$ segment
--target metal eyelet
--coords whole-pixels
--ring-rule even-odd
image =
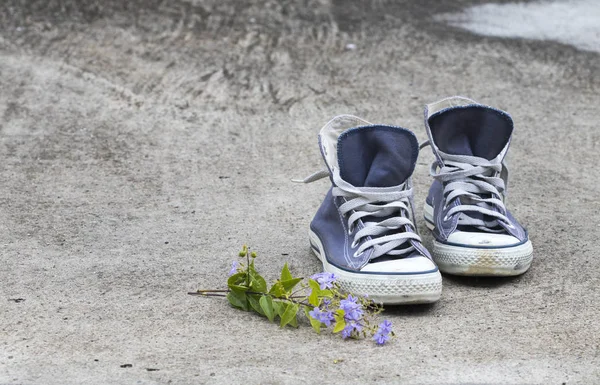
[[[353,257],[356,258],[360,257],[364,252],[364,251],[358,254],[355,252],[353,253]]]
[[[355,240],[354,239],[351,245],[351,248],[356,248],[358,246],[358,242]]]
[[[354,231],[354,226],[349,226],[348,229],[348,235],[351,235]]]

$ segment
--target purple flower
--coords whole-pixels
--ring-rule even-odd
[[[231,268],[229,272],[228,276],[231,276],[235,274],[238,268],[239,264],[237,261],[233,261],[232,264]]]
[[[375,341],[377,345],[383,345],[389,340],[389,336],[384,334],[376,333],[373,338]]]
[[[379,325],[379,329],[384,332],[388,334],[392,331],[392,325],[391,321],[387,320],[385,320]]]
[[[352,333],[353,329],[350,325],[348,325],[343,329],[341,334],[343,339],[346,339],[350,337]]]
[[[362,326],[358,323],[354,321],[349,321],[346,325],[341,334],[343,339],[346,339],[352,336],[352,335],[355,330],[357,334],[358,333],[362,331]]]
[[[358,299],[352,296],[353,295],[348,295],[347,299],[340,301],[340,309],[344,310],[345,314],[344,317],[346,321],[360,321],[364,313],[361,304],[357,303]]]
[[[329,289],[333,287],[333,284],[337,278],[336,274],[325,272],[321,272],[323,273],[318,273],[311,276],[310,278],[314,280],[318,283],[319,283],[321,291],[322,290]]]
[[[329,327],[334,319],[332,312],[326,311],[327,312],[320,311],[322,310],[315,306],[313,310],[309,312],[309,315],[314,319],[324,324],[328,327]]]
[[[392,324],[389,320],[384,320],[379,326],[377,333],[373,336],[373,341],[374,339],[378,346],[379,345],[384,345],[390,338],[389,334],[391,333],[392,329]]]

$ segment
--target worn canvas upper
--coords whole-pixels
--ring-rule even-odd
[[[319,133],[319,141],[324,160],[331,173],[338,172],[342,179],[353,186],[365,189],[371,192],[393,192],[411,185],[410,177],[414,169],[418,154],[418,142],[413,133],[403,128],[383,125],[374,125],[353,116],[341,116],[328,123]],[[347,227],[346,218],[341,216],[338,209],[345,201],[343,197],[333,197],[331,188],[311,224],[311,228],[319,237],[327,252],[326,256],[330,262],[340,267],[355,271],[359,270],[372,260],[369,248],[357,258],[351,257],[357,247],[352,247],[353,235],[360,229],[361,225],[353,231]],[[430,257],[427,251],[420,243],[410,241],[415,248],[414,255]],[[414,217],[411,206],[410,218]],[[408,258],[413,255],[407,255],[401,258]]]
[[[499,176],[506,181],[507,177],[507,169],[503,162],[509,147],[513,129],[513,120],[507,113],[463,97],[452,97],[426,106],[425,114],[425,124],[430,141],[431,147],[439,165],[443,166],[447,154],[476,157],[502,163],[502,171]],[[454,215],[449,218],[445,217],[450,209],[461,204],[459,197],[450,202],[446,202],[444,197],[442,184],[436,180],[431,186],[427,200],[434,208],[435,229],[434,234],[438,240],[445,241],[457,228],[458,222],[461,214]],[[516,237],[520,242],[527,239],[526,231],[522,227],[507,210],[506,214],[510,223],[500,223],[507,234]],[[468,213],[472,216],[487,220],[486,216],[479,213]]]
[[[377,125],[370,125],[349,129],[339,136],[337,148],[339,169],[341,177],[348,182],[357,187],[386,187],[402,185],[413,173],[418,154],[418,144],[414,134],[405,129],[397,127]]]
[[[428,118],[428,122],[433,142],[439,150],[447,154],[468,155],[479,157],[491,160],[497,157],[508,146],[513,130],[512,118],[505,113],[483,105],[468,105],[455,107],[437,112]]]

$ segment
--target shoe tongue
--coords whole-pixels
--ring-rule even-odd
[[[469,105],[445,109],[432,115],[428,120],[433,141],[436,147],[441,151],[448,154],[474,156],[491,160],[497,157],[508,144],[513,130],[513,122],[510,116],[504,112],[482,105]]]
[[[357,187],[388,187],[397,186],[403,183],[412,175],[418,155],[418,141],[412,132],[400,127],[377,125],[372,125],[349,129],[339,136],[337,148],[338,160],[341,178]]]

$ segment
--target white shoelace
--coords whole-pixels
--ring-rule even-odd
[[[362,221],[363,227],[354,236],[352,247],[358,247],[353,257],[357,257],[369,248],[373,248],[372,259],[385,255],[397,256],[412,252],[415,248],[410,244],[407,248],[396,249],[411,239],[421,242],[420,236],[415,233],[415,226],[407,217],[410,211],[409,204],[409,198],[412,194],[412,188],[407,189],[406,183],[400,186],[388,188],[356,187],[342,179],[337,168],[333,172],[333,181],[335,185],[332,190],[332,196],[337,197],[343,197],[345,201],[339,208],[340,213],[345,217],[350,214],[347,220],[348,232],[352,233],[361,219],[371,219],[367,221]],[[330,176],[328,170],[321,170],[309,176],[303,180],[294,180],[295,182],[308,183]],[[404,230],[404,226],[408,226],[412,230],[383,235],[394,230]],[[374,218],[381,218],[389,217],[378,222],[371,221]],[[371,238],[361,243],[362,238],[372,237]]]
[[[494,229],[501,222],[512,228],[512,226],[506,215],[506,208],[503,201],[503,196],[505,189],[505,181],[499,176],[503,167],[501,161],[490,161],[481,157],[447,154],[439,152],[444,161],[444,166],[440,168],[437,162],[433,162],[430,169],[430,174],[444,185],[444,193],[446,205],[459,197],[461,204],[452,208],[447,212],[445,220],[456,214],[460,213],[458,225],[472,226],[483,231],[499,233],[505,231],[501,229]],[[492,217],[493,221],[487,221],[469,216],[466,212],[475,212]],[[425,142],[422,147],[429,143]]]

